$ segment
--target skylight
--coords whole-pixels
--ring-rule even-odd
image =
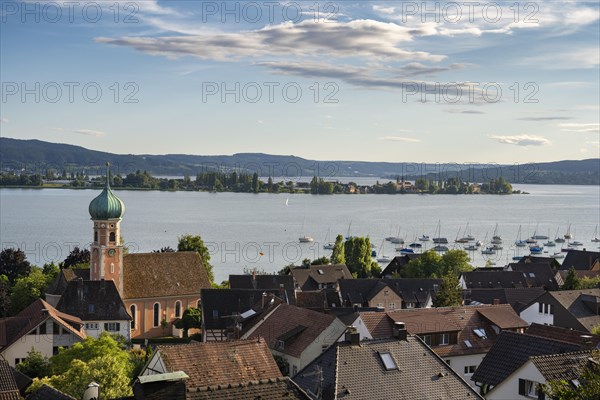
[[[468,340],[464,340],[465,345],[469,348],[472,348],[472,345],[470,341]]]
[[[256,312],[252,309],[249,310],[240,314],[241,317],[245,319],[250,317],[256,314]]]
[[[529,275],[531,278],[535,278],[535,273],[531,272],[530,271]]]
[[[384,365],[385,369],[389,371],[392,370],[397,370],[398,368],[396,363],[391,353],[387,352],[380,352],[379,355]]]
[[[323,273],[325,272],[321,269],[318,269],[318,273],[321,275],[325,274]]]
[[[480,338],[483,339],[487,339],[487,335],[485,329],[481,328],[475,328],[477,329],[473,329],[474,333]]]

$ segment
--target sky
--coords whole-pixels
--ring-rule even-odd
[[[270,1],[63,1],[0,1],[0,76],[2,84],[0,119],[1,136],[72,144],[115,153],[150,154],[228,154],[252,152],[300,156],[308,159],[423,162],[523,163],[599,157],[600,120],[600,2],[540,0],[535,2],[335,1],[286,2]]]

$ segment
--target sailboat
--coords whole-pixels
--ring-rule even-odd
[[[475,238],[470,234],[469,227],[469,223],[467,223],[465,227],[465,229],[463,233],[463,237],[459,238],[458,237],[460,233],[460,229],[459,228],[459,232],[457,235],[457,239],[454,241],[457,243],[467,243],[475,240]]]
[[[399,226],[398,229],[397,236],[395,237],[390,238],[390,240],[389,241],[394,244],[404,244],[404,239],[400,237],[401,226]]]
[[[380,257],[379,257],[375,260],[379,263],[386,263],[391,261],[390,257],[384,255],[384,245],[385,241],[386,240],[382,241],[379,251]]]
[[[501,244],[502,242],[502,238],[499,234],[498,236],[498,223],[496,223],[491,243],[494,244]]]
[[[532,239],[536,239],[543,240],[549,239],[549,236],[543,235],[539,235],[538,236],[537,231],[539,227],[539,223],[538,225],[537,223],[536,228],[534,231],[534,234],[532,235]]]
[[[561,237],[558,236],[558,232],[560,228],[561,227],[557,227],[557,232],[556,230],[555,238],[554,242],[557,243],[564,243],[565,241],[565,239]]]
[[[567,232],[564,236],[565,239],[569,239],[568,240],[573,238],[573,235],[571,233],[571,224],[569,224],[568,227]]]
[[[526,247],[527,245],[527,241],[522,240],[521,237],[521,224],[519,227],[517,238],[515,242],[515,245],[518,247]]]
[[[350,234],[351,230],[352,221],[350,221],[346,237],[346,240],[353,238],[352,237]]]
[[[596,225],[596,226],[593,237],[591,240],[591,242],[596,243],[600,242],[600,238],[598,236],[598,225]]]
[[[447,238],[443,237],[441,237],[441,222],[439,219],[438,223],[438,227],[436,232],[438,236],[433,238],[433,243],[438,244],[447,244],[448,242]]]
[[[328,242],[330,233],[330,229],[328,229],[324,242],[323,249],[326,250],[333,250],[334,246],[334,243],[332,242]]]
[[[306,243],[313,242],[314,240],[312,237],[308,236],[307,235],[303,233],[303,237],[302,235],[299,239],[300,244],[301,243]],[[304,220],[302,226],[302,230],[304,233]]]
[[[549,239],[550,236],[550,232],[548,229],[548,238],[549,240],[545,243],[544,242],[544,246],[549,247],[553,247],[555,246],[555,242]]]

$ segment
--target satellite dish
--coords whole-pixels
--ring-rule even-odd
[[[99,384],[95,382],[91,382],[87,387],[82,397],[82,400],[98,400],[99,398],[100,385]]]

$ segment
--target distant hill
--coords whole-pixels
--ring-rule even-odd
[[[600,184],[600,159],[573,160],[517,165],[469,165],[450,163],[441,164],[344,161],[316,161],[290,155],[274,155],[259,153],[240,153],[232,155],[221,155],[209,156],[180,154],[150,155],[116,154],[92,150],[78,146],[46,142],[38,140],[23,140],[8,138],[0,138],[0,166],[2,171],[22,171],[43,174],[49,167],[55,170],[80,171],[85,170],[89,175],[102,173],[104,164],[108,161],[123,175],[137,170],[146,171],[153,175],[193,176],[197,173],[215,170],[231,170],[235,169],[246,172],[258,172],[260,176],[288,177],[292,178],[300,176],[345,177],[370,177],[393,178],[402,176],[409,181],[421,177],[437,180],[455,176],[471,182],[483,182],[501,175],[511,183],[577,184]]]

